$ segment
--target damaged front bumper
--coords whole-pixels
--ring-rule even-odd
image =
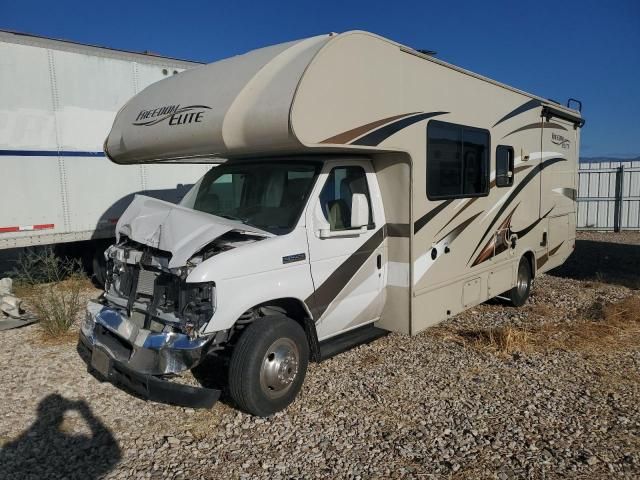
[[[111,382],[121,384],[147,399],[197,408],[210,408],[220,396],[220,390],[191,386],[168,381],[160,376],[187,370],[197,365],[206,354],[209,337],[193,338],[180,333],[157,333],[141,328],[117,310],[96,302],[89,302],[80,334],[80,347],[88,351],[87,360],[89,367]]]

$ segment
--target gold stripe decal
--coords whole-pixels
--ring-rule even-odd
[[[416,114],[421,112],[412,112],[388,117],[366,124],[360,126],[328,138],[318,143],[324,144],[345,144],[358,137],[380,126],[398,119]]]

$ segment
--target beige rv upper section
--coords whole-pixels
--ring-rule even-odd
[[[183,72],[149,86],[129,101],[118,114],[105,144],[105,151],[114,162],[125,164],[166,161],[205,161],[242,156],[296,153],[309,148],[327,151],[406,151],[399,135],[396,143],[391,135],[381,147],[373,141],[357,142],[377,128],[409,115],[442,110],[436,103],[446,104],[448,112],[457,104],[464,105],[465,96],[473,96],[477,107],[479,96],[492,103],[492,110],[510,111],[519,98],[523,101],[534,99],[572,117],[580,118],[577,112],[446,63],[399,44],[367,32],[353,31],[348,33],[323,35],[264,48]],[[441,91],[440,101],[426,106],[415,100],[426,96],[415,93],[430,89]],[[470,90],[450,84],[453,71],[458,72],[459,84],[472,77],[479,88]],[[425,82],[423,75],[415,76],[415,60],[428,62],[430,79]],[[486,112],[477,109],[478,124],[486,123]],[[511,95],[495,95],[496,89],[504,89]]]

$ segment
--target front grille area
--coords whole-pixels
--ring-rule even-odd
[[[160,273],[149,270],[139,269],[138,276],[136,291],[137,294],[141,294],[149,296],[153,296],[155,283],[157,277]]]
[[[199,330],[212,316],[215,308],[214,287],[212,283],[187,283],[181,278],[169,272],[154,268],[150,262],[146,262],[143,254],[141,263],[109,262],[109,281],[106,288],[106,298],[127,311],[128,316],[137,326],[154,331],[163,331],[166,326],[187,333]]]

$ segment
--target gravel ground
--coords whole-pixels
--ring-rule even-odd
[[[43,342],[36,326],[0,333],[0,446],[0,478],[410,478],[445,479],[456,478],[592,478],[636,478],[640,477],[640,338],[635,337],[616,348],[565,348],[497,354],[454,340],[456,332],[501,327],[531,329],[547,323],[562,327],[576,323],[593,304],[617,302],[634,294],[640,279],[640,234],[581,234],[575,255],[560,270],[538,277],[531,301],[522,309],[512,309],[493,300],[413,338],[394,334],[319,364],[311,365],[300,397],[290,408],[268,419],[250,417],[222,401],[209,411],[185,409],[142,401],[88,374],[71,341],[55,344]]]

